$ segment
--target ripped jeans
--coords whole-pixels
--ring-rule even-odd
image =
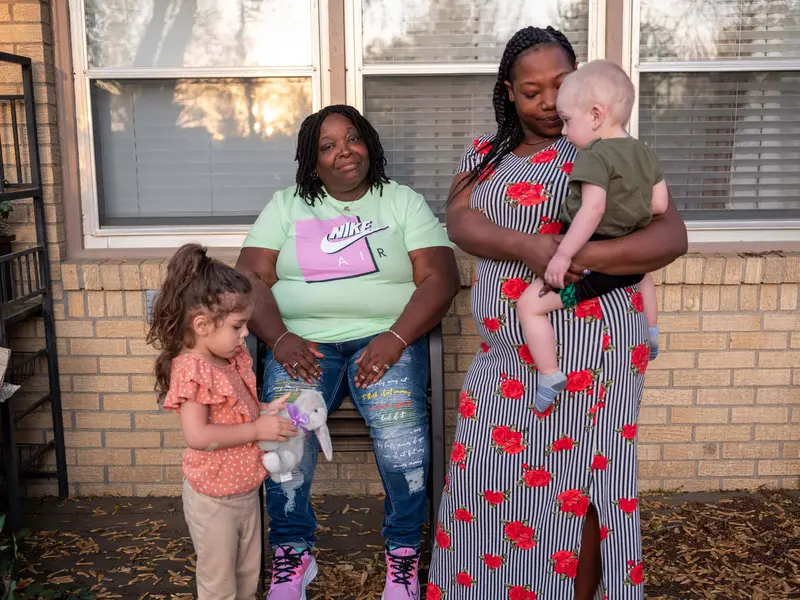
[[[429,430],[426,393],[429,369],[427,337],[422,337],[404,351],[399,361],[388,370],[380,381],[366,389],[356,388],[352,381],[358,368],[355,362],[372,337],[341,343],[319,344],[319,351],[326,356],[319,360],[323,375],[317,385],[311,386],[303,381],[292,380],[270,352],[266,357],[263,398],[266,403],[289,391],[313,387],[323,394],[330,414],[338,408],[348,393],[369,427],[378,468],[386,493],[382,534],[389,544],[404,547],[419,547],[422,537],[422,528],[427,519],[426,485],[429,467]],[[314,434],[307,434],[303,459],[290,481],[277,483],[268,478],[266,482],[266,504],[270,519],[269,542],[271,546],[294,544],[314,546],[317,523],[310,499],[310,490],[318,459],[319,445]],[[333,449],[336,454],[335,439]]]

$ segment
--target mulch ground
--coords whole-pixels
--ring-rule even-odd
[[[800,597],[800,493],[763,491],[750,494],[692,494],[646,497],[642,502],[646,579],[647,600],[699,599],[732,600],[778,600]],[[27,502],[27,524],[34,530],[25,545],[20,586],[37,582],[55,590],[90,590],[99,599],[189,599],[194,597],[194,555],[182,515],[180,498],[73,498],[63,502],[52,500]],[[320,573],[309,594],[310,600],[370,600],[379,598],[385,576],[380,535],[383,502],[377,499],[328,497],[314,500],[320,520],[319,555]]]

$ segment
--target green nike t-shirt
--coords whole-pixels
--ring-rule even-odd
[[[329,343],[349,341],[381,333],[393,325],[404,309],[415,289],[409,252],[428,247],[452,247],[443,228],[421,195],[393,181],[384,185],[382,194],[374,188],[362,198],[353,202],[341,202],[326,194],[311,207],[297,195],[295,186],[276,192],[248,233],[243,246],[278,250],[277,282],[272,288],[282,318],[288,330],[308,340]]]

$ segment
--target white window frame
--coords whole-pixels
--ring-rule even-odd
[[[364,105],[364,77],[387,75],[497,75],[499,61],[449,62],[424,63],[420,62],[365,65],[363,58],[363,45],[362,0],[345,0],[345,11],[346,65],[347,69],[346,92],[347,101],[363,113]],[[588,61],[605,57],[606,17],[606,0],[589,0]]]
[[[780,71],[800,71],[800,59],[741,60],[646,62],[640,62],[640,34],[641,0],[623,0],[623,41],[622,56],[629,59],[629,63],[622,65],[630,76],[637,91],[637,99],[631,115],[630,134],[637,138],[639,119],[638,93],[641,73],[686,73]],[[800,220],[730,220],[686,221],[690,243],[771,243],[800,241]]]
[[[113,227],[100,227],[90,88],[92,80],[103,79],[243,78],[290,77],[310,78],[312,86],[312,104],[314,112],[330,103],[330,67],[328,13],[328,0],[312,0],[312,65],[304,67],[224,68],[90,68],[88,64],[84,0],[74,0],[70,3],[70,12],[79,163],[79,173],[84,249],[172,248],[188,242],[198,242],[211,247],[240,247],[249,227],[245,225]]]

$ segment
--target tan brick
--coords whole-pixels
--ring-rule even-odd
[[[648,370],[660,370],[680,368],[694,368],[694,353],[688,352],[666,352],[659,355],[658,360],[648,364]]]
[[[316,471],[314,475],[314,480],[327,481],[335,481],[339,479],[338,465],[334,463],[323,463],[318,464]]]
[[[110,482],[122,482],[145,483],[163,481],[163,468],[159,466],[113,467],[108,467],[108,477]]]
[[[712,408],[690,407],[672,407],[670,410],[670,422],[674,424],[716,423],[728,423],[729,408]]]
[[[453,336],[444,336],[444,342],[445,352],[456,354],[465,353],[465,354],[477,352],[480,346],[481,341],[480,337],[462,336],[457,337]]]
[[[713,459],[719,458],[719,445],[714,443],[706,443],[704,444],[697,443],[693,444],[665,444],[663,447],[663,454],[664,460],[690,460]]]
[[[101,357],[99,358],[100,373],[129,373],[133,374],[152,373],[154,368],[154,362],[152,358],[148,357],[141,358]]]
[[[758,386],[781,385],[788,385],[790,380],[791,373],[789,369],[742,369],[734,371],[734,386]]]
[[[50,37],[48,31],[43,28],[41,24],[14,24],[14,27],[5,27],[3,34],[3,41],[7,43],[19,43],[48,42]]]
[[[663,301],[659,311],[668,312],[680,312],[682,304],[682,291],[680,286],[674,285],[668,285],[663,287],[664,291]]]
[[[64,393],[62,396],[62,406],[64,410],[100,410],[99,394],[84,394]]]
[[[714,370],[688,369],[690,370],[675,370],[673,374],[674,384],[677,387],[717,387],[730,385],[730,371],[722,369]]]
[[[711,369],[718,368],[731,368],[754,367],[756,358],[755,352],[739,351],[740,352],[728,350],[721,352],[702,352],[698,354],[698,366],[701,368]]]
[[[694,390],[688,389],[655,389],[645,388],[642,399],[642,406],[666,405],[670,406],[681,405],[688,405],[692,404]]]
[[[740,310],[745,311],[753,311],[757,310],[758,304],[758,286],[750,285],[742,285],[739,289],[739,302]]]
[[[800,460],[761,460],[758,464],[758,475],[764,475],[768,476],[773,475],[790,475],[797,476],[800,472]]]
[[[779,306],[780,310],[796,310],[798,306],[798,285],[794,284],[785,284],[780,286],[780,304]]]
[[[777,310],[778,306],[778,285],[762,285],[760,290],[759,309],[763,311],[770,311]]]
[[[121,268],[122,288],[127,291],[142,290],[139,264],[132,263],[122,264]]]
[[[783,273],[785,265],[785,258],[781,256],[769,256],[765,258],[763,277],[764,283],[771,284],[781,283],[783,280]]]
[[[671,371],[659,371],[653,370],[646,373],[646,385],[653,388],[666,387],[670,385],[670,379]]]
[[[83,465],[131,465],[133,456],[131,449],[78,449],[77,453],[78,459],[78,464]]]
[[[150,449],[147,450],[138,449],[134,450],[135,458],[136,465],[181,465],[183,450],[177,449],[158,449],[154,450]]]
[[[762,388],[758,389],[756,402],[759,404],[783,404],[796,405],[800,406],[800,388],[794,387],[782,387],[778,388]]]
[[[790,256],[786,258],[784,281],[787,283],[796,283],[800,282],[800,255],[796,256]]]
[[[698,475],[701,477],[707,477],[716,476],[720,477],[737,476],[748,476],[755,475],[755,462],[748,460],[741,460],[737,461],[731,460],[710,460],[706,461],[700,461],[698,465]]]
[[[687,315],[677,314],[675,315],[664,315],[659,317],[659,328],[661,333],[688,332],[696,332],[700,330],[700,317],[697,315]]]
[[[73,391],[80,392],[125,392],[129,391],[130,383],[127,376],[93,375],[81,375],[73,377]]]
[[[154,356],[158,354],[158,351],[150,345],[143,339],[128,339],[129,354],[135,356],[139,355]]]
[[[100,271],[103,289],[106,290],[122,290],[122,283],[120,273],[120,265],[119,261],[108,261],[100,266]]]
[[[80,484],[80,494],[86,496],[128,497],[133,495],[133,486],[129,484]]]
[[[68,320],[70,321],[57,320],[55,323],[57,337],[62,338],[90,338],[94,337],[94,322],[88,321]]]
[[[751,430],[750,426],[736,425],[723,425],[721,426],[699,426],[695,427],[694,436],[695,441],[701,442],[749,441],[751,438]]]
[[[800,332],[793,332],[791,338],[791,348],[800,348]]]
[[[734,286],[721,286],[720,295],[719,312],[734,312],[739,310],[739,288]]]
[[[66,430],[64,434],[65,440],[65,444],[67,448],[94,448],[102,446],[101,433],[96,431],[84,431]]]
[[[702,329],[707,332],[720,331],[726,332],[733,331],[757,331],[761,329],[761,319],[759,315],[753,315],[743,314],[735,315],[709,314],[702,317]]]
[[[638,480],[638,487],[640,493],[648,493],[652,492],[656,493],[663,490],[662,481],[661,479],[646,479],[639,477]]]
[[[673,442],[687,442],[691,440],[692,436],[692,427],[666,426],[642,426],[639,432],[640,441],[644,443]]]
[[[670,350],[721,350],[726,348],[727,342],[727,335],[722,333],[674,333],[669,335],[669,346]]]
[[[449,373],[445,375],[445,390],[460,390],[463,386],[465,375],[464,373]]]
[[[59,369],[62,374],[85,374],[89,373],[93,374],[97,373],[97,358],[93,357],[79,357],[75,358],[71,357],[59,357]]]
[[[703,283],[706,285],[722,285],[725,268],[725,259],[721,257],[706,257],[705,262],[705,266],[703,276]]]
[[[770,425],[755,425],[755,440],[781,441],[800,441],[800,425],[792,424],[774,424]]]
[[[685,285],[682,290],[683,296],[683,310],[687,312],[696,312],[701,310],[701,296],[702,290],[700,286]]]
[[[758,443],[725,443],[723,446],[723,456],[726,458],[739,458],[760,459],[779,458],[779,443],[768,443],[760,442]]]
[[[697,404],[702,405],[730,405],[753,404],[755,396],[755,390],[746,388],[722,388],[718,389],[701,389],[697,390]]]
[[[763,280],[762,274],[763,274],[764,261],[763,258],[755,257],[750,257],[745,260],[744,279],[744,283],[751,284],[760,284]]]
[[[124,292],[125,302],[125,312],[128,317],[145,317],[145,300],[142,292]]]
[[[105,292],[105,301],[107,305],[108,317],[123,317],[125,312],[124,307],[124,301],[123,292],[119,291],[113,291],[109,292]]]
[[[80,288],[78,272],[78,268],[77,264],[65,263],[61,265],[61,279],[65,289],[70,290],[79,290]]]
[[[160,289],[162,282],[160,271],[163,261],[156,259],[145,260],[141,267],[142,275],[142,284],[144,289],[149,290],[155,290]]]
[[[758,366],[762,368],[791,368],[800,365],[800,351],[789,351],[785,350],[780,352],[759,352]]]
[[[661,448],[663,447],[659,444],[638,444],[638,461],[654,461],[661,460]]]
[[[155,411],[159,410],[156,394],[103,394],[103,410],[110,411]]]
[[[364,493],[364,485],[359,482],[315,482],[312,486],[312,494],[321,495],[360,495]]]
[[[138,431],[134,432],[105,432],[105,445],[109,448],[157,448],[161,446],[161,434],[156,431]]]
[[[695,466],[694,462],[684,461],[640,461],[638,463],[638,472],[640,477],[691,477],[695,476]]]
[[[88,412],[82,413],[80,412],[75,415],[77,429],[121,429],[130,430],[131,424],[130,413],[102,413],[104,412],[92,413]]]
[[[69,476],[72,481],[76,481],[82,483],[100,483],[105,481],[105,469],[101,466],[93,466],[89,467],[83,466],[75,466],[69,468]]]
[[[782,456],[784,458],[789,458],[800,459],[800,443],[783,443]]]
[[[474,358],[474,354],[467,355],[461,354],[457,356],[457,371],[464,371],[464,372],[468,370]]]
[[[643,425],[661,425],[667,423],[667,409],[664,407],[642,407],[640,410],[638,422]]]
[[[778,488],[778,479],[764,478],[729,478],[727,477],[722,480],[722,489],[727,491],[738,490],[755,490],[761,487],[774,488]]]
[[[172,483],[156,484],[146,483],[144,484],[135,484],[133,487],[133,495],[137,497],[177,497],[181,496],[182,490],[182,483]]]
[[[81,292],[67,292],[67,301],[68,311],[70,318],[82,318],[87,316],[86,310],[85,295]]]
[[[341,478],[347,480],[373,480],[379,477],[379,473],[376,465],[371,463],[365,464],[341,465]]]
[[[726,260],[723,282],[726,285],[736,285],[741,284],[744,267],[744,259],[737,257],[727,257]]]
[[[143,339],[146,334],[146,322],[142,320],[133,320],[129,321],[98,321],[96,324],[96,335],[100,338],[138,338]]]
[[[129,391],[139,393],[154,392],[154,377],[152,376],[133,375],[131,378],[131,387]]]
[[[678,259],[666,267],[664,274],[664,283],[669,284],[681,284],[685,281],[684,274],[685,259]]]
[[[31,4],[24,4],[18,3],[13,5],[13,20],[18,23],[21,22],[42,22],[43,17],[39,2]]]
[[[461,289],[454,300],[452,309],[456,315],[470,315],[470,291],[467,289]]]
[[[127,351],[125,340],[106,340],[84,339],[74,339],[70,341],[70,353],[74,355],[90,356],[105,355],[124,355]]]
[[[702,290],[702,311],[707,312],[716,312],[720,310],[720,306],[721,286],[705,286]]]
[[[104,292],[86,292],[86,297],[88,309],[87,312],[88,316],[93,317],[102,317],[106,316]]]
[[[695,257],[691,256],[684,259],[684,265],[685,271],[684,278],[684,282],[688,284],[699,284],[703,283],[703,272],[705,263],[705,259],[702,257]]]
[[[718,478],[691,478],[689,479],[667,479],[663,480],[663,488],[667,490],[676,490],[681,493],[688,493],[710,491],[715,491],[719,489],[720,481]]]
[[[782,332],[734,332],[730,334],[730,345],[731,349],[752,349],[756,350],[761,349],[784,349],[787,345],[787,334]]]
[[[168,466],[166,469],[165,481],[171,481],[182,482],[184,478],[184,475],[182,467],[172,466]]]
[[[83,278],[83,285],[86,290],[102,290],[103,288],[100,278],[100,265],[95,262],[88,262],[81,265],[81,271]]]
[[[800,330],[800,313],[796,314],[792,313],[768,313],[764,315],[764,330],[785,331],[795,331]]]
[[[173,429],[179,427],[179,420],[176,414],[165,413],[155,414],[137,413],[135,417],[136,430],[144,430],[151,429],[155,430],[162,429]]]
[[[165,448],[170,448],[175,447],[182,448],[186,448],[187,445],[182,432],[180,429],[172,429],[174,430],[165,431],[159,435],[163,435],[164,442],[163,444]],[[339,453],[340,457],[346,453]],[[180,424],[176,420],[176,425]]]

